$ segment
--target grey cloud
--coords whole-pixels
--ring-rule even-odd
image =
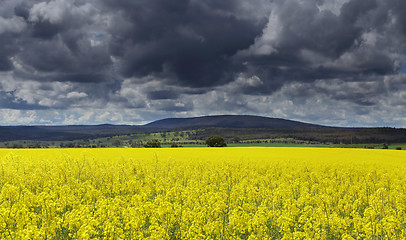
[[[1,56],[0,57],[0,71],[8,71],[13,69],[13,66],[11,60],[10,62],[9,56],[5,55]],[[0,46],[0,50],[1,52],[1,48]]]
[[[0,34],[7,33],[7,32],[16,33],[21,32],[26,26],[26,25],[25,21],[21,18],[20,17],[4,18],[0,16]]]
[[[193,110],[194,105],[190,102],[186,103],[172,100],[163,100],[165,101],[154,102],[152,103],[154,108],[160,111],[171,112],[187,112]]]
[[[153,100],[166,99],[177,99],[179,97],[179,93],[175,92],[176,91],[164,90],[158,90],[156,91],[152,91],[148,92],[147,96],[148,98]]]
[[[1,36],[0,34],[0,72],[3,71],[9,71],[13,69],[13,64],[11,60],[11,58],[15,53],[17,50],[15,46],[9,44],[8,41],[12,39],[9,37]]]
[[[373,1],[351,0],[343,4],[337,14],[327,9],[321,9],[316,1],[301,2],[292,0],[276,2],[268,23],[262,34],[250,48],[239,53],[237,57],[240,61],[245,61],[247,72],[258,75],[264,82],[263,91],[270,93],[279,89],[289,82],[305,82],[310,83],[322,79],[339,79],[352,81],[354,77],[359,81],[366,81],[370,78],[394,74],[397,69],[397,62],[403,47],[398,34],[387,34],[395,28],[389,20],[389,16],[394,6],[382,1]]]
[[[24,18],[25,20],[29,20],[28,19],[30,12],[30,7],[26,2],[22,2],[18,4],[14,7],[14,14],[17,16]]]
[[[388,6],[388,7],[395,16],[396,23],[395,21],[395,23],[399,29],[403,34],[403,37],[406,38],[406,16],[404,8],[405,10],[406,8],[406,2],[401,0],[391,0],[386,2],[386,3]],[[405,44],[404,47],[406,46]]]
[[[111,59],[109,54],[104,46],[91,46],[90,41],[79,37],[72,41],[71,36],[69,34],[61,36],[61,40],[39,41],[30,41],[29,47],[15,56],[26,67],[32,68],[41,73],[46,73],[46,77],[41,79],[40,75],[30,77],[35,78],[41,81],[54,81],[91,82],[100,82],[109,81],[111,77]]]
[[[13,36],[0,36],[1,47],[3,51],[0,55],[0,68],[4,71],[12,70],[16,62],[19,68],[14,70],[17,77],[31,80],[46,81],[77,82],[104,82],[112,80],[112,63],[106,40],[95,37],[98,33],[103,34],[98,21],[98,12],[96,6],[89,5],[94,1],[85,2],[56,0],[57,1],[20,1],[8,6],[14,8],[14,14],[24,21],[26,25],[25,31]],[[15,63],[11,62],[11,57],[14,59]]]
[[[171,77],[175,83],[186,86],[203,87],[223,84],[232,80],[234,68],[231,59],[234,54],[252,44],[255,38],[260,32],[263,26],[255,21],[240,18],[231,14],[222,14],[223,10],[233,8],[236,1],[226,1],[220,4],[214,1],[206,1],[198,2],[186,0],[182,1],[111,1],[105,0],[106,5],[123,14],[116,16],[113,28],[110,32],[113,38],[110,46],[113,54],[122,59],[121,73],[128,77],[133,76],[140,77],[152,74]]]
[[[320,80],[313,83],[293,83],[289,85],[289,89],[285,91],[286,96],[295,99],[300,99],[304,100],[314,96],[318,96],[341,102],[345,102],[359,107],[370,106],[378,106],[383,99],[400,99],[396,95],[402,95],[405,89],[406,84],[400,82],[398,77],[394,76],[391,76],[386,79],[383,77],[377,77],[369,79],[369,81],[362,80],[358,81],[355,79],[345,81],[336,79],[325,81],[327,80]],[[396,85],[397,90],[393,89]]]
[[[16,40],[14,39],[18,39],[21,32],[25,29],[26,25],[22,18],[16,17],[5,18],[0,15],[0,71],[9,71],[13,69],[13,65],[11,59],[18,50],[19,46],[15,44]]]
[[[55,1],[39,2],[31,6],[29,11],[27,20],[32,27],[31,36],[44,39],[50,39],[54,37],[58,34],[73,30],[81,29],[84,35],[86,29],[82,29],[88,24],[93,24],[94,19],[92,15],[97,15],[98,11],[88,3],[80,3],[77,1],[53,0]],[[18,5],[15,9],[16,14],[19,13],[25,17],[26,13],[25,8]],[[78,35],[77,37],[82,37]]]
[[[32,31],[32,36],[36,38],[49,39],[53,38],[53,37],[64,30],[64,26],[62,25],[53,24],[48,21],[44,21],[40,22],[33,24]]]
[[[49,108],[45,106],[41,106],[37,104],[32,104],[28,103],[23,99],[20,98],[15,95],[15,91],[0,91],[0,108],[7,109],[11,109],[30,110],[34,110],[49,109]]]
[[[288,0],[283,3],[278,10],[279,19],[283,25],[283,29],[280,34],[277,47],[278,51],[294,52],[300,49],[309,49],[328,56],[335,57],[340,55],[354,44],[354,39],[359,36],[360,30],[355,27],[353,23],[358,18],[359,14],[352,13],[348,13],[347,9],[354,10],[351,8],[346,8],[346,3],[342,8],[339,17],[328,11],[320,11],[317,6],[313,1],[306,1],[306,3],[300,3]]]

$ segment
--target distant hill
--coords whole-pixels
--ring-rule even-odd
[[[4,126],[0,127],[0,141],[26,140],[59,141],[82,139],[88,139],[100,137],[105,137],[119,135],[123,135],[141,132],[143,128],[139,126],[123,125],[116,125],[104,124],[102,125],[81,125],[59,126]]]
[[[305,129],[317,127],[322,127],[322,126],[306,123],[276,118],[245,115],[220,115],[216,116],[208,116],[188,118],[169,118],[155,121],[145,125],[112,125],[108,124],[98,125],[82,125],[60,126],[0,126],[0,141],[27,140],[58,141],[62,141],[80,139],[88,139],[113,136],[118,135],[125,135],[144,132],[165,131],[175,129],[191,129],[212,127],[217,128],[245,128],[249,129],[254,128],[289,129]]]
[[[156,121],[152,122],[148,124],[144,125],[145,127],[161,129],[182,129],[189,128],[210,127],[233,128],[281,128],[285,129],[300,128],[305,128],[324,127],[324,126],[312,124],[289,120],[277,118],[263,117],[259,116],[245,115],[219,115],[215,116],[207,116],[187,118],[169,118]]]

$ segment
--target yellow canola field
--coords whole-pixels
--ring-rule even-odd
[[[38,150],[0,150],[0,239],[230,239],[406,239],[406,151],[351,149],[283,148],[180,148],[174,149],[60,149]]]

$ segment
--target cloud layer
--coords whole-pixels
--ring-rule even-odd
[[[256,114],[274,117],[281,117],[323,124],[346,126],[385,126],[406,127],[406,71],[406,2],[402,0],[255,0],[251,1],[233,0],[216,1],[212,0],[138,0],[134,1],[122,0],[3,0],[0,5],[0,124],[71,124],[120,123],[138,124],[164,117],[180,117],[213,114]]]

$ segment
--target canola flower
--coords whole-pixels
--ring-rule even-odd
[[[185,148],[181,149],[86,149],[0,150],[0,239],[6,239],[406,239],[406,152],[389,150],[295,148]]]

